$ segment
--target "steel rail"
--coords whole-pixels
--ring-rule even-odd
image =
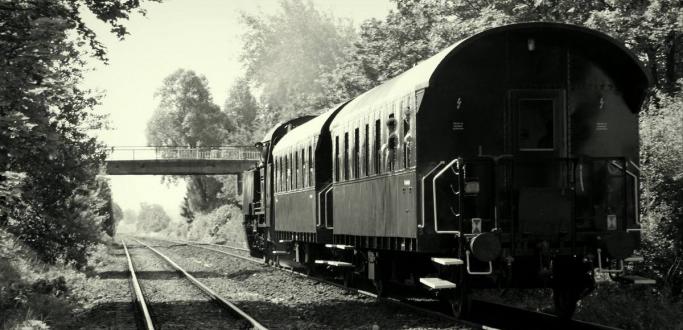
[[[475,322],[466,320],[458,319],[450,315],[418,306],[396,298],[386,297],[381,297],[371,292],[346,286],[323,278],[313,276],[298,272],[289,267],[282,266],[273,268],[289,273],[314,281],[322,282],[348,291],[354,293],[377,299],[380,301],[400,306],[447,320],[452,321],[478,329],[485,329],[494,330],[499,328],[489,325],[485,325],[477,322],[484,322],[478,320]],[[618,328],[607,326],[585,321],[570,319],[572,320],[563,320],[554,315],[541,312],[527,310],[508,305],[472,299],[479,304],[485,304],[489,306],[495,306],[519,313],[541,318],[555,322],[568,322],[573,326],[584,329],[618,330]],[[172,242],[178,244],[182,244],[220,253],[258,264],[262,266],[266,266],[261,259],[239,255],[229,252],[205,246],[201,243],[199,244],[188,241],[183,242],[165,239],[159,239],[157,240]],[[229,246],[207,243],[212,245],[240,250],[245,250]],[[505,324],[501,324],[501,328],[506,328]]]
[[[425,314],[451,321],[456,322],[479,329],[488,329],[495,330],[495,328],[459,319],[447,314],[417,306],[400,300],[395,298],[381,297],[374,293],[359,289],[348,287],[338,283],[325,279],[298,272],[289,267],[282,266],[273,268],[285,272],[308,279],[308,280],[320,282],[340,288],[348,291],[354,293],[370,297],[381,301],[417,311]],[[207,250],[223,254],[245,260],[262,266],[266,266],[261,259],[239,255],[229,252],[209,247],[191,242],[185,242],[166,239],[161,239],[153,238],[157,240],[172,242],[178,244],[182,244]],[[233,247],[214,244],[210,244],[229,248]]]
[[[180,240],[160,239],[161,240],[165,240],[173,242],[180,244],[204,245],[208,245],[222,247],[242,251],[249,252],[249,250],[245,248],[231,246],[213,243],[203,242],[195,242]],[[157,238],[153,238],[151,239],[155,239]]]
[[[128,268],[131,275],[131,281],[136,300],[139,306],[142,313],[142,318],[146,329],[150,330],[154,330],[155,328],[145,300],[140,286],[136,275],[132,260],[124,240],[121,240],[126,256],[127,260]]]
[[[267,328],[255,319],[239,308],[216,293],[193,276],[168,257],[163,254],[154,248],[134,238],[134,240],[154,252],[181,273],[189,280],[198,287],[205,293],[216,301],[220,302],[222,306],[226,307],[233,311],[246,320],[252,325],[254,329],[267,330]]]

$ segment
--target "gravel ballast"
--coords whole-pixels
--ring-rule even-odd
[[[218,275],[199,279],[205,284],[270,328],[279,329],[464,329],[469,327],[454,324],[450,321],[427,315],[404,308],[376,301],[374,298],[349,292],[341,288],[282,271],[275,268],[257,264],[237,258],[191,246],[170,243],[146,238],[145,242],[153,242],[157,248],[189,272],[195,274],[213,273]]]
[[[234,329],[245,328],[248,324],[217,305],[206,295],[192,284],[184,277],[152,251],[131,241],[128,245],[139,282],[150,310],[155,327],[162,329]],[[221,275],[214,272],[205,272],[194,275],[201,281]]]

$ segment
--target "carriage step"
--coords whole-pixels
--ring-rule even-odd
[[[327,265],[335,267],[350,268],[354,267],[352,263],[344,262],[340,261],[324,260],[315,260],[315,264],[320,264]]]
[[[440,278],[420,278],[420,283],[421,283],[433,290],[451,289],[456,288],[456,284],[446,280],[444,280]]]
[[[641,256],[630,256],[632,257],[625,258],[624,261],[625,262],[640,263],[644,261],[644,258]]]
[[[281,251],[275,250],[277,251],[272,251],[272,255],[288,255],[291,253],[287,251]]]
[[[435,263],[446,266],[460,265],[464,264],[463,260],[458,258],[448,258],[432,257],[431,260]]]
[[[337,244],[325,244],[325,247],[328,248],[334,248],[344,250],[350,250],[354,249],[354,246],[349,245]]]
[[[278,243],[285,244],[291,243],[294,241],[290,240],[279,240]]]
[[[639,284],[649,285],[656,284],[656,280],[647,278],[641,276],[635,275],[625,275],[621,277],[626,283]]]

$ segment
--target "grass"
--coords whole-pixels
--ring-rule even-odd
[[[70,264],[59,263],[52,265],[43,263],[32,250],[23,244],[12,235],[0,229],[0,328],[5,329],[48,329],[50,325],[63,324],[68,324],[73,321],[73,314],[78,311],[89,307],[86,302],[98,295],[97,291],[92,289],[97,279],[89,277],[87,273],[102,265],[113,261],[107,250],[107,246],[103,244],[98,245],[90,251],[89,262],[85,272],[78,271]]]

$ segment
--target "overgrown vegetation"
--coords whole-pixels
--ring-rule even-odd
[[[141,1],[29,0],[5,0],[0,3],[0,131],[0,245],[0,320],[4,328],[19,315],[44,319],[56,314],[69,315],[69,309],[62,299],[69,286],[69,278],[52,276],[51,269],[59,268],[68,274],[78,274],[75,269],[85,269],[100,239],[115,232],[116,220],[108,180],[96,177],[105,156],[104,146],[86,132],[101,127],[103,119],[92,111],[99,100],[94,93],[81,87],[87,56],[106,62],[106,51],[93,32],[81,19],[81,11],[90,11],[100,20],[110,25],[113,33],[122,39],[127,31],[120,22],[139,7]],[[22,247],[15,249],[15,242]]]

